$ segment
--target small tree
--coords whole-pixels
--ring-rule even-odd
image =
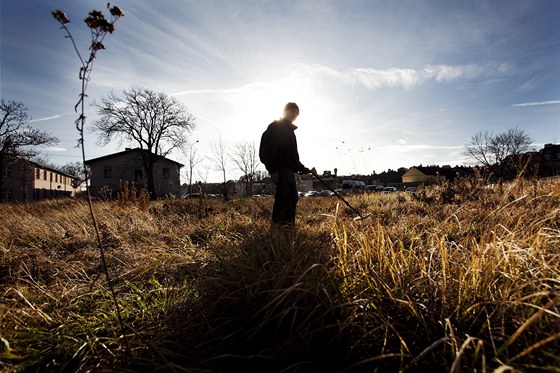
[[[89,172],[90,172],[89,167],[90,166],[85,166],[80,162],[70,162],[63,165],[60,169],[61,171],[73,176],[75,176],[78,180],[79,178],[79,182],[83,182],[87,180]]]
[[[51,145],[58,143],[58,139],[42,131],[32,128],[27,124],[31,118],[27,113],[27,107],[22,103],[18,101],[6,101],[3,99],[0,100],[0,188],[2,187],[4,172],[1,172],[8,164],[18,158],[23,158],[28,159],[36,155],[34,147],[38,146]]]
[[[212,154],[210,158],[214,163],[222,174],[223,178],[223,183],[227,182],[226,174],[227,168],[227,162],[228,158],[227,153],[227,145],[223,143],[221,135],[217,142],[211,144],[211,150]]]
[[[199,142],[198,140],[193,143],[188,145],[188,148],[186,153],[187,157],[187,177],[189,181],[188,186],[188,192],[192,194],[192,184],[193,174],[194,170],[199,163],[203,160],[199,155],[196,147],[194,146]]]
[[[141,152],[144,170],[147,178],[147,187],[151,198],[156,198],[153,170],[158,158],[167,156],[175,149],[184,149],[187,144],[187,134],[195,127],[195,121],[193,115],[189,113],[184,105],[179,102],[173,97],[144,88],[134,86],[124,91],[122,96],[118,96],[111,92],[106,98],[94,103],[98,110],[100,118],[94,122],[92,132],[96,132],[101,144],[106,145],[114,138],[134,144],[146,151]]]
[[[252,188],[255,176],[259,163],[257,152],[257,149],[254,143],[244,142],[239,142],[234,147],[233,153],[230,158],[237,166],[242,173],[242,178],[245,182],[246,186],[246,191],[248,195],[252,195]]]
[[[505,162],[509,158],[518,170],[522,166],[516,163],[522,154],[531,150],[531,146],[532,140],[529,135],[522,130],[515,128],[496,134],[491,133],[487,131],[477,133],[471,138],[471,142],[465,146],[465,155],[488,169],[493,171],[500,177],[504,176],[507,166]]]

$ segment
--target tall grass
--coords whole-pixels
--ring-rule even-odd
[[[348,197],[351,204],[371,217],[354,222],[354,213],[332,198],[305,198],[299,201],[297,227],[289,231],[269,227],[272,198],[225,201],[208,199],[147,202],[141,199],[121,198],[117,202],[101,201],[95,202],[110,273],[122,310],[134,361],[129,362],[99,261],[98,252],[86,205],[80,201],[52,201],[26,205],[2,205],[0,224],[0,336],[0,368],[9,371],[115,370],[224,371],[448,371],[539,370],[558,371],[560,328],[560,180],[520,180],[490,188],[471,180],[431,187],[414,194],[367,194]]]

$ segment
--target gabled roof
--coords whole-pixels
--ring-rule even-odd
[[[441,168],[437,167],[429,166],[415,166],[412,168],[414,168],[426,175],[435,176],[436,176],[441,173]]]
[[[113,158],[120,157],[125,154],[135,153],[139,153],[143,152],[148,153],[148,150],[137,148],[133,148],[135,149],[127,149],[123,151],[106,155],[101,157],[90,159],[85,161],[85,164],[88,165],[99,161],[108,159]],[[161,159],[177,164],[179,167],[183,167],[184,165],[180,163],[165,157],[158,155],[154,154],[158,160]]]
[[[462,175],[466,175],[472,173],[471,169],[464,167],[456,167],[442,166],[444,167],[436,166],[412,166],[407,172],[414,168],[415,169],[427,176],[431,176],[438,177],[436,176],[444,177],[448,179],[454,179],[458,174]]]

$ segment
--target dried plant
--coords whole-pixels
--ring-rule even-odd
[[[93,63],[99,51],[105,49],[103,42],[108,33],[113,33],[115,29],[115,24],[120,17],[124,16],[124,12],[117,6],[112,6],[109,2],[107,5],[110,15],[110,19],[107,19],[101,11],[94,10],[90,12],[84,21],[91,33],[91,41],[89,47],[88,57],[84,59],[76,43],[68,26],[70,20],[63,10],[56,10],[52,12],[53,17],[59,22],[66,35],[71,41],[75,51],[81,63],[79,74],[79,79],[81,83],[81,89],[78,101],[73,109],[80,115],[74,123],[79,133],[78,145],[82,151],[82,159],[84,167],[84,175],[88,174],[86,163],[84,136],[84,130],[86,121],[85,108],[85,99],[87,96],[87,87],[90,80],[93,67]],[[109,274],[101,235],[93,207],[91,195],[88,180],[85,180],[87,200],[102,262],[108,285],[115,303],[118,319],[124,339],[128,354],[130,355],[128,343],[118,301]]]

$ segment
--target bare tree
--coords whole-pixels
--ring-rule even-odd
[[[227,154],[227,145],[223,143],[221,135],[217,142],[211,144],[211,150],[212,154],[209,158],[214,162],[218,169],[222,173],[223,179],[223,183],[227,182],[226,174],[228,157]]]
[[[246,142],[239,142],[234,147],[233,154],[229,157],[237,166],[242,173],[242,179],[245,181],[247,194],[252,196],[252,187],[259,163],[256,145],[254,143]]]
[[[471,142],[465,146],[465,155],[498,174],[498,176],[503,176],[505,166],[504,162],[508,159],[515,163],[523,153],[530,151],[532,140],[529,135],[522,130],[515,128],[496,134],[491,133],[487,131],[477,133],[471,138]],[[517,167],[519,165],[513,164]]]
[[[494,157],[490,150],[491,146],[491,142],[492,134],[487,131],[482,132],[478,132],[471,138],[471,142],[465,146],[464,154],[471,159],[480,164],[487,167],[491,166],[496,162]]]
[[[194,170],[199,163],[202,162],[203,158],[199,156],[197,149],[195,146],[199,141],[198,140],[193,143],[189,144],[186,154],[187,158],[187,165],[188,167],[187,172],[187,176],[189,181],[188,188],[189,193],[192,193],[192,184],[193,174]]]
[[[84,174],[84,166],[82,162],[69,162],[59,168],[60,170],[61,171],[78,178],[82,181],[86,180],[86,175]],[[86,171],[88,167],[88,166],[85,167]]]
[[[517,156],[531,150],[531,146],[532,140],[529,135],[524,132],[524,131],[517,128],[513,128],[496,135],[491,143],[491,150],[496,156],[497,162],[503,162],[507,156]]]
[[[187,134],[195,127],[195,121],[193,115],[189,113],[184,105],[177,101],[174,97],[170,97],[164,93],[157,93],[148,89],[134,86],[124,91],[122,96],[118,96],[111,92],[99,102],[94,102],[101,117],[93,123],[92,132],[96,132],[101,144],[106,145],[114,138],[138,145],[142,150],[144,170],[146,174],[148,191],[151,198],[156,198],[153,173],[154,165],[160,157],[165,157],[176,149],[184,149],[187,144]]]
[[[53,145],[59,142],[57,138],[37,129],[33,128],[27,124],[31,118],[27,113],[27,108],[22,102],[0,99],[0,170],[4,169],[8,163],[13,161],[18,158],[24,158],[28,159],[36,155],[35,146]],[[0,187],[2,186],[4,173],[0,171]]]
[[[197,178],[204,184],[206,184],[208,179],[208,176],[210,168],[208,164],[203,163],[197,170],[196,175],[197,173]]]

